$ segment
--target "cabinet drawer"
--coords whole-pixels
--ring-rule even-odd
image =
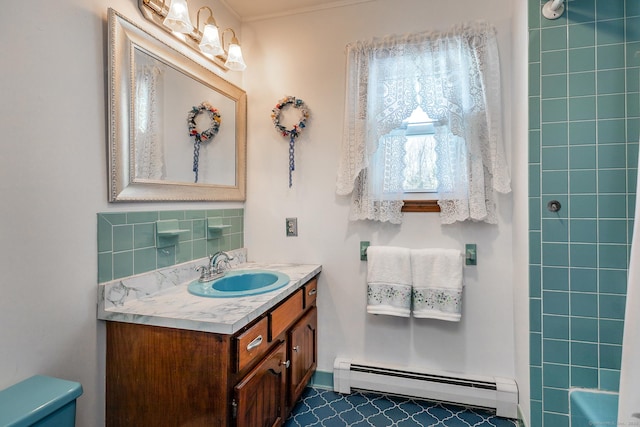
[[[301,289],[293,294],[282,304],[272,311],[269,315],[271,328],[270,331],[270,341],[279,335],[291,324],[299,317],[303,310],[303,290]]]
[[[304,292],[304,307],[305,309],[309,307],[316,301],[317,293],[317,288],[318,280],[316,276],[306,284],[303,286]]]
[[[264,353],[268,348],[268,319],[265,317],[249,329],[236,338],[235,341],[237,360],[236,372],[240,371],[256,358]]]

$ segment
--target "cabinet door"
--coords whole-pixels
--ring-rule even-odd
[[[286,348],[285,343],[281,342],[251,371],[246,375],[234,389],[235,397],[236,427],[274,427],[281,426],[284,421],[286,382],[286,368],[289,364],[286,358]]]
[[[311,378],[317,366],[317,311],[316,307],[312,307],[298,323],[292,327],[289,333],[289,340],[291,360],[290,379],[290,405],[292,406],[298,399],[300,395]]]

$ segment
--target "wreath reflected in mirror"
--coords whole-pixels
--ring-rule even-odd
[[[195,177],[195,183],[199,182],[198,181],[199,153],[201,144],[208,142],[213,139],[218,132],[221,124],[221,117],[219,111],[210,104],[206,102],[202,102],[199,106],[194,106],[189,112],[187,118],[188,127],[189,131],[189,135],[195,138],[194,145],[193,170]],[[197,128],[196,119],[200,114],[208,114],[210,121],[210,126],[202,132],[198,132]]]
[[[294,152],[295,139],[299,136],[301,132],[306,126],[306,122],[310,115],[308,110],[305,104],[302,100],[292,96],[286,96],[280,100],[272,110],[271,118],[277,131],[284,137],[289,137],[289,188],[292,188],[292,173],[295,169]],[[290,130],[288,129],[280,123],[281,114],[288,106],[299,110],[299,118]]]

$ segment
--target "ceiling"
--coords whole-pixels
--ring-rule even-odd
[[[245,0],[221,0],[225,5],[237,15],[240,20],[244,22],[289,15],[329,8],[345,6],[353,4],[366,2],[375,0],[271,0],[267,1]]]

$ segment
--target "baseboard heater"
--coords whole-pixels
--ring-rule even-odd
[[[352,389],[377,392],[407,396],[442,402],[452,403],[495,410],[498,417],[517,418],[518,391],[515,381],[507,378],[454,374],[443,371],[413,369],[385,364],[379,364],[343,358],[336,358],[334,364],[334,391],[346,394],[351,393]]]

